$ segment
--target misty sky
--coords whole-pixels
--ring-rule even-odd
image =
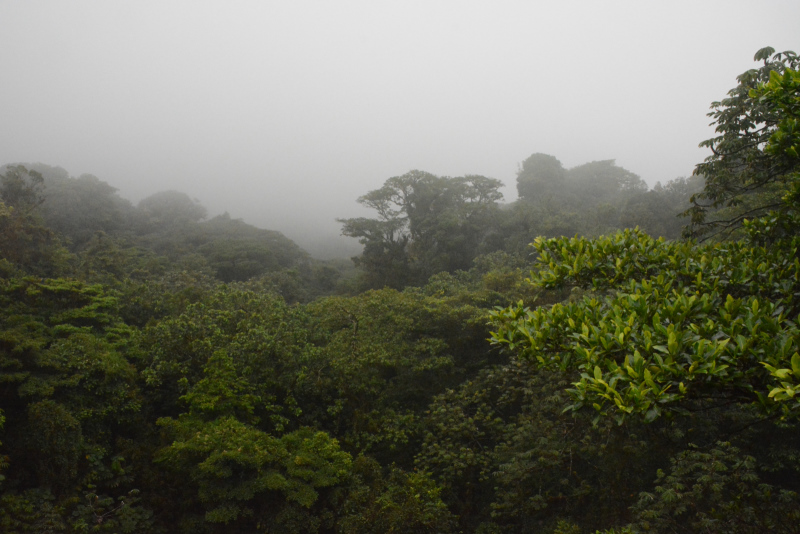
[[[756,66],[751,57],[763,46],[800,51],[800,2],[794,1],[464,1],[135,1],[0,1],[0,163],[37,162],[64,167],[74,176],[89,172],[108,182],[134,202],[161,190],[178,189],[196,198],[214,214],[224,211],[259,226],[279,230],[306,247],[318,232],[335,236],[339,230],[334,218],[365,215],[354,199],[395,176],[416,168],[440,175],[482,174],[506,182],[506,200],[514,200],[517,165],[535,151],[553,154],[567,167],[610,158],[652,184],[687,175],[707,154],[696,145],[713,134],[706,115],[710,102],[723,98],[740,72]]]

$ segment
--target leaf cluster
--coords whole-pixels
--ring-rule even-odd
[[[570,285],[595,292],[573,302],[532,310],[521,304],[495,311],[492,318],[497,329],[492,336],[493,343],[507,347],[545,367],[579,371],[580,377],[570,392],[574,400],[572,410],[593,406],[599,415],[612,414],[620,421],[635,413],[649,422],[664,414],[734,402],[760,404],[768,413],[777,409],[794,414],[796,405],[775,391],[777,378],[789,375],[769,369],[787,368],[798,350],[797,307],[795,300],[800,276],[796,241],[784,242],[781,248],[750,247],[742,243],[717,244],[696,248],[690,244],[662,242],[633,230],[593,240],[580,238],[540,240],[534,244],[539,254],[538,267],[531,275],[531,283],[545,287]]]

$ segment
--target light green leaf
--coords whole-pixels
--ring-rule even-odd
[[[791,362],[793,373],[795,377],[800,378],[800,354],[796,353],[791,357]]]

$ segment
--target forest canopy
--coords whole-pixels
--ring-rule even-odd
[[[417,170],[392,178],[358,200],[377,215],[341,220],[343,232],[365,245],[353,268],[314,259],[280,233],[253,227],[226,214],[209,218],[205,208],[182,191],[157,192],[134,206],[99,178],[41,164],[0,168],[0,526],[3,532],[231,533],[542,532],[550,534],[662,532],[796,533],[800,524],[800,330],[800,265],[797,206],[800,177],[800,83],[795,54],[764,49],[755,54],[764,67],[743,74],[727,99],[711,105],[719,136],[706,142],[713,154],[690,176],[648,189],[640,177],[606,159],[566,169],[556,157],[535,152],[519,166],[517,202],[503,204],[496,179],[475,175],[444,177]],[[704,243],[679,238],[685,223]]]

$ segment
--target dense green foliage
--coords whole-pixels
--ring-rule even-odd
[[[741,78],[732,100],[714,107],[720,125],[758,118],[759,145],[747,148],[755,169],[783,169],[748,196],[778,199],[774,207],[742,222],[741,239],[702,244],[677,240],[680,213],[704,184],[697,176],[647,190],[640,178],[608,160],[565,169],[555,157],[536,153],[520,166],[517,203],[501,206],[498,181],[478,176],[445,178],[413,170],[361,198],[379,217],[343,220],[345,233],[363,241],[359,278],[349,286],[332,265],[316,262],[282,235],[222,215],[207,221],[205,209],[182,192],[159,192],[133,207],[100,179],[41,165],[4,167],[0,172],[0,519],[2,532],[233,533],[483,533],[798,532],[800,528],[800,253],[797,222],[800,85],[793,54],[758,53],[770,72]],[[725,207],[721,191],[746,177],[736,157],[719,152],[701,166],[707,185],[695,199],[720,200],[720,211],[702,215],[722,220],[747,202]]]
[[[800,308],[795,296],[800,290],[800,262],[797,258],[797,238],[769,248],[735,242],[698,247],[690,243],[666,243],[633,230],[592,240],[582,238],[539,240],[534,243],[541,267],[532,275],[532,282],[546,288],[568,284],[593,291],[578,301],[530,311],[521,305],[495,313],[494,318],[500,328],[493,341],[505,344],[544,365],[582,373],[573,391],[576,410],[591,404],[600,414],[642,414],[647,422],[681,407],[684,402],[759,401],[767,411],[777,407],[766,398],[789,401],[793,394],[788,383],[778,394],[779,369],[795,366],[800,374],[800,334],[795,321]],[[783,407],[790,412],[796,407],[790,403]]]
[[[772,47],[759,50],[754,59],[763,62],[762,68],[749,70],[737,77],[738,85],[728,93],[728,98],[712,104],[711,117],[719,135],[700,144],[711,149],[713,154],[696,167],[695,174],[706,177],[706,188],[692,198],[692,208],[686,212],[691,215],[691,234],[698,236],[713,234],[729,235],[737,230],[746,219],[752,220],[766,215],[771,211],[794,210],[795,201],[785,202],[786,194],[797,198],[798,153],[791,148],[797,145],[797,123],[800,113],[797,75],[800,59],[793,51],[776,53]],[[797,226],[784,217],[781,228],[789,234],[796,231]]]

